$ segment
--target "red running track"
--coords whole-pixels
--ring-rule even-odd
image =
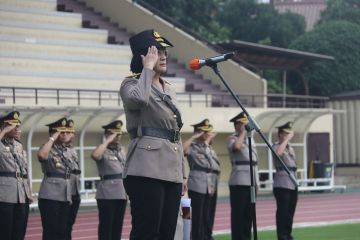
[[[329,194],[303,194],[299,195],[299,199],[295,216],[295,225],[313,225],[335,223],[354,221],[360,222],[360,193],[331,193]],[[97,209],[92,210],[85,210],[79,212],[73,231],[73,240],[97,240],[97,228],[98,220]],[[276,206],[275,199],[271,196],[258,198],[256,205],[257,217],[257,223],[258,229],[273,229],[275,226],[275,216]],[[219,200],[217,207],[214,231],[217,233],[230,231],[230,206],[228,200]],[[32,213],[29,218],[28,226],[25,240],[40,240],[42,231],[39,213]],[[128,207],[124,221],[123,239],[128,239],[129,234],[131,227],[131,218]]]

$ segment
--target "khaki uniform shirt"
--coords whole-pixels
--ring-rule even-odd
[[[120,94],[123,101],[126,116],[127,130],[138,129],[138,137],[131,140],[128,151],[126,163],[124,170],[124,178],[128,175],[146,177],[179,183],[183,183],[184,169],[184,165],[183,152],[181,140],[174,143],[166,139],[146,136],[141,136],[141,127],[145,127],[158,128],[172,130],[179,130],[174,114],[162,99],[158,97],[152,88],[152,80],[155,74],[154,71],[144,68],[139,79],[131,78],[126,78],[123,82],[120,89]],[[172,102],[177,106],[175,92],[170,89],[169,84],[164,83],[164,93],[170,97]]]
[[[80,193],[80,174],[71,174],[70,176],[71,192],[72,196],[78,196]],[[69,151],[69,157],[70,155],[72,159],[71,160],[69,163],[71,164],[71,169],[73,170],[80,171],[80,168],[79,161],[76,149],[72,146],[70,144],[67,148],[67,151]]]
[[[108,147],[103,154],[100,160],[96,160],[96,162],[99,174],[101,176],[116,174],[123,174],[123,171],[125,163],[125,153],[120,145],[116,147],[114,146],[108,146]],[[110,179],[106,180],[99,180],[97,187],[96,199],[127,199],[125,190],[123,184],[123,179]]]
[[[217,191],[218,184],[219,178],[219,174],[212,172],[208,172],[195,169],[198,167],[213,170],[220,172],[220,165],[216,154],[213,148],[209,145],[199,141],[193,141],[190,146],[187,157],[189,163],[190,171],[188,181],[188,188],[189,190],[204,194],[208,193],[212,194]]]
[[[25,152],[21,143],[16,141],[10,142],[6,140],[2,140],[0,143],[0,172],[19,172],[23,174],[28,174],[28,165],[27,158]],[[26,203],[27,200],[31,198],[31,192],[29,183],[28,179],[17,178],[13,177],[0,176],[0,202],[15,203]]]
[[[281,167],[280,163],[275,159],[274,158],[273,162],[276,169],[276,172],[274,176],[274,180],[273,187],[276,188],[283,188],[288,189],[295,190],[296,188],[291,180],[285,170],[279,170]],[[280,156],[284,163],[288,168],[296,167],[295,157],[295,153],[293,148],[289,145],[287,145],[287,146],[283,155],[284,156]],[[272,148],[276,151],[279,146],[279,143],[275,143]],[[291,174],[293,175],[296,180],[296,172],[289,169]]]
[[[73,159],[71,153],[68,149],[69,148],[55,144],[54,144],[51,149],[47,160],[43,159],[38,159],[41,163],[44,176],[43,180],[42,180],[39,192],[39,199],[46,199],[67,202],[71,202],[72,191],[71,181],[72,180],[58,177],[47,177],[45,173],[55,173],[53,172],[64,174],[68,171],[71,171],[71,168]],[[55,166],[58,161],[60,164],[59,166]]]
[[[243,144],[240,150],[234,150],[234,145],[238,137],[235,133],[228,138],[228,142],[227,147],[229,156],[232,166],[231,173],[229,179],[229,185],[251,186],[250,169],[249,164],[243,165],[236,165],[236,162],[241,161],[245,161],[250,162],[249,151],[248,139],[249,138],[245,137]],[[257,153],[255,143],[252,138],[252,161],[257,163]],[[255,179],[256,183],[259,183],[258,170],[257,165],[253,166]]]

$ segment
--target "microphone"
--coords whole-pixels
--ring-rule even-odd
[[[235,53],[233,52],[229,52],[231,53],[227,53],[220,55],[208,58],[202,59],[195,59],[197,58],[192,59],[189,63],[189,67],[193,70],[197,70],[206,65],[207,66],[211,66],[219,62],[222,62],[227,60],[233,57]]]

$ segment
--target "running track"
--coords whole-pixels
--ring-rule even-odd
[[[360,193],[332,193],[328,194],[303,194],[299,195],[299,199],[295,216],[295,226],[308,226],[346,222],[360,222]],[[97,240],[97,226],[98,222],[97,209],[92,210],[80,211],[79,212],[73,231],[73,240]],[[259,230],[264,229],[274,229],[275,225],[275,200],[271,195],[264,197],[259,197],[256,204],[257,216],[257,226]],[[230,231],[230,208],[228,200],[219,200],[217,207],[215,226],[215,233],[222,233]],[[32,213],[29,218],[26,240],[40,240],[42,231],[39,213]],[[129,213],[129,209],[127,209],[125,218],[122,239],[128,239],[131,226],[130,225],[131,218]]]

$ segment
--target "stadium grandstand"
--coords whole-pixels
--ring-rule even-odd
[[[81,191],[83,195],[83,202],[94,202],[93,195],[97,178],[95,163],[90,158],[90,153],[102,140],[101,125],[114,119],[125,120],[121,99],[118,90],[123,78],[130,74],[129,67],[131,56],[128,39],[132,34],[148,28],[155,28],[160,32],[169,37],[176,47],[170,50],[169,70],[165,77],[177,91],[185,125],[182,131],[185,139],[192,131],[191,124],[205,118],[210,118],[218,134],[214,146],[221,160],[222,169],[220,191],[221,196],[228,196],[227,182],[231,167],[228,158],[225,145],[226,139],[233,129],[229,119],[240,111],[236,104],[210,69],[204,67],[196,73],[188,69],[187,64],[192,57],[207,57],[219,54],[226,50],[238,51],[238,45],[210,43],[148,6],[127,0],[80,1],[66,0],[0,0],[0,46],[1,50],[0,77],[0,108],[3,115],[13,109],[20,110],[23,123],[23,141],[28,154],[33,191],[36,196],[42,177],[41,169],[36,157],[36,151],[48,134],[45,124],[63,116],[70,117],[76,121],[76,146],[80,159],[82,172],[81,181]],[[343,114],[343,110],[333,110],[328,103],[329,99],[309,96],[275,95],[267,94],[266,80],[254,72],[245,64],[236,59],[219,65],[220,70],[242,101],[270,141],[276,138],[276,127],[287,121],[293,121],[297,137],[293,141],[298,158],[300,190],[322,190],[335,188],[333,167],[334,159],[334,129],[333,115]],[[259,150],[259,163],[262,191],[270,191],[272,187],[273,166],[271,154],[259,137],[255,135],[256,144]],[[314,160],[329,163],[330,168],[326,176],[314,176],[309,167]],[[266,56],[268,49],[259,47],[254,64],[270,59],[274,64],[284,64],[284,59]],[[272,55],[279,54],[284,58],[290,53],[301,59],[311,53],[295,53],[279,49],[273,49]],[[315,150],[307,147],[323,143]],[[332,58],[328,56],[311,56],[321,58]],[[125,135],[125,146],[129,139]]]

